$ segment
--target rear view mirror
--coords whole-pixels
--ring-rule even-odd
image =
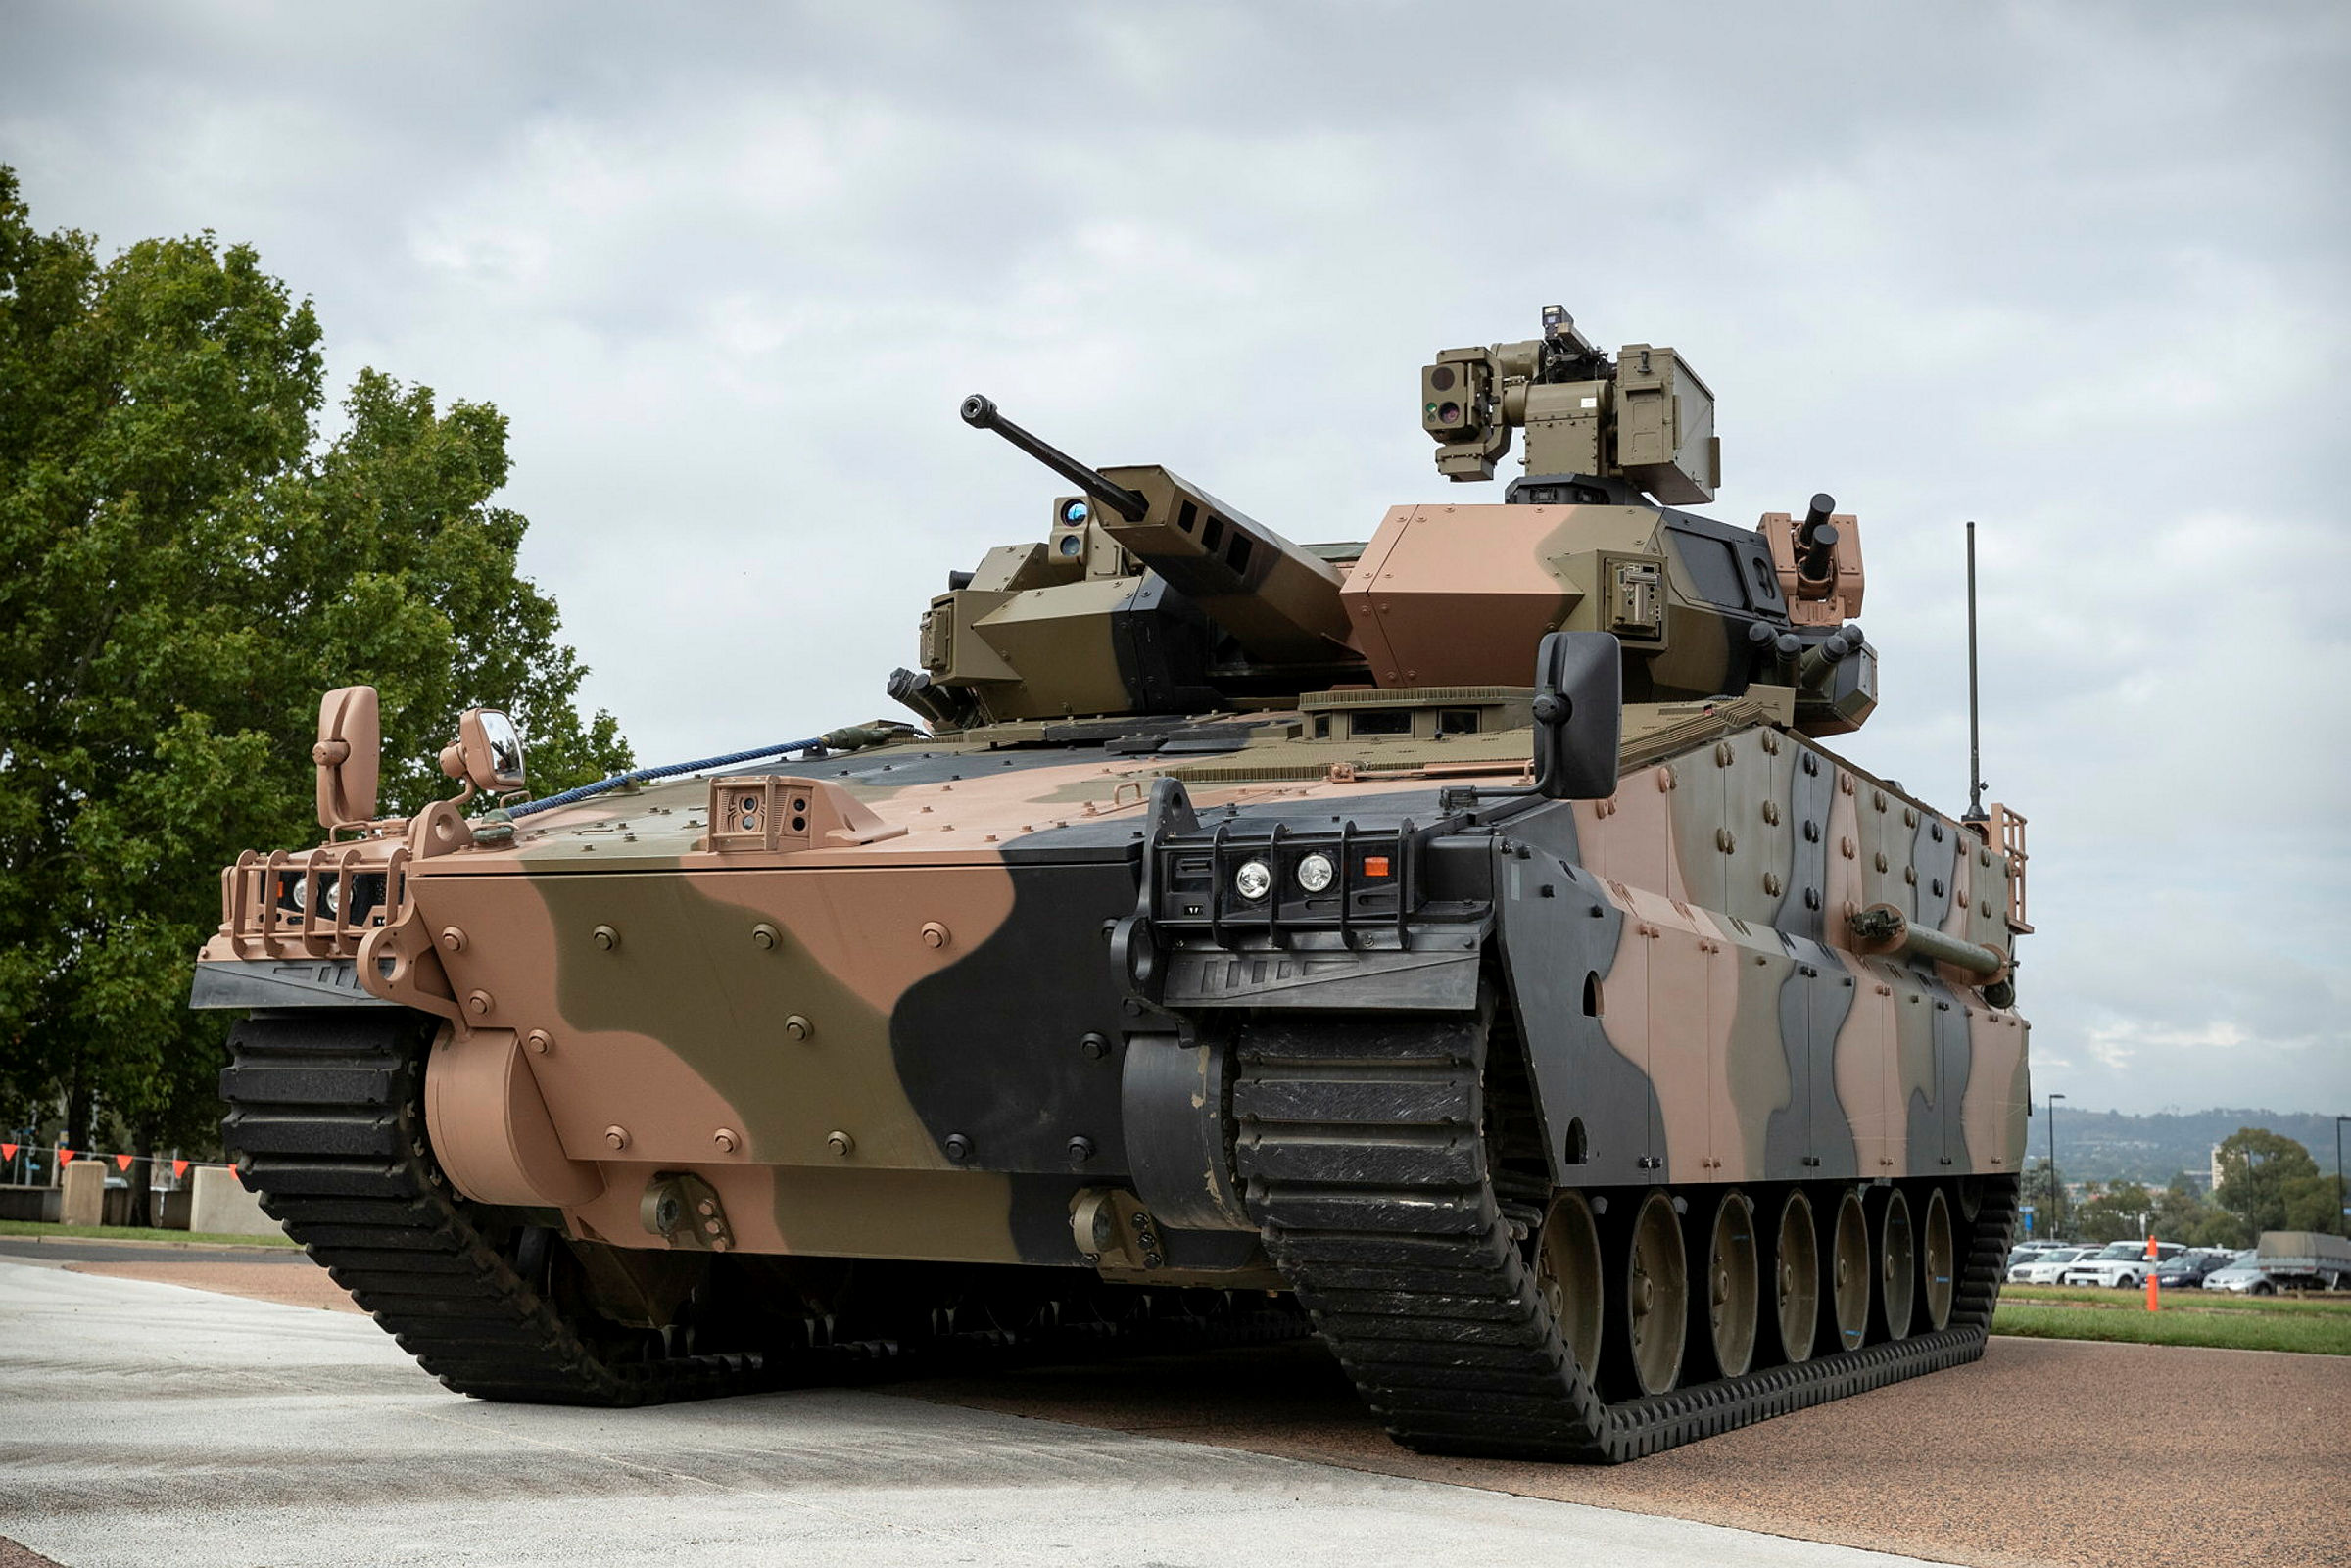
[[[479,792],[495,796],[520,790],[525,783],[523,745],[517,729],[509,715],[498,709],[469,708],[460,717],[456,768],[447,752],[442,760],[445,771],[467,780]]]
[[[375,688],[357,685],[328,691],[321,701],[316,744],[312,748],[316,770],[316,805],[318,822],[330,832],[339,827],[369,822],[376,816],[381,751],[379,699]]]
[[[1613,794],[1617,786],[1621,736],[1622,648],[1614,635],[1603,632],[1555,632],[1543,638],[1538,652],[1534,701],[1536,788],[1540,794],[1553,799],[1602,799]]]

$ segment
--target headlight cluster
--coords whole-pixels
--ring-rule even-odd
[[[1331,857],[1317,850],[1301,857],[1294,868],[1294,876],[1299,887],[1308,894],[1319,894],[1328,889],[1336,878],[1336,869]],[[1262,900],[1271,892],[1274,879],[1271,870],[1264,860],[1251,859],[1239,866],[1234,875],[1234,889],[1243,898],[1253,902]]]

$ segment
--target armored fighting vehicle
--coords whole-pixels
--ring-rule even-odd
[[[1396,505],[1360,542],[1299,545],[1160,465],[1088,469],[971,398],[961,411],[1066,479],[1039,539],[993,548],[921,610],[918,659],[888,689],[913,715],[528,800],[520,736],[499,709],[470,710],[441,761],[460,790],[407,819],[378,816],[376,696],[362,686],[328,694],[313,756],[322,845],[239,856],[196,975],[194,1005],[251,1010],[234,1031],[224,1133],[244,1182],[377,1321],[451,1388],[485,1398],[617,1405],[946,1366],[1319,1334],[1399,1443],[1449,1453],[1617,1461],[1980,1355],[2014,1217],[2029,1086],[2011,954],[2025,924],[2023,821],[2001,806],[1955,820],[1827,749],[1876,706],[1858,525],[1827,497],[1741,527],[1693,512],[1720,484],[1711,394],[1673,348],[1600,350],[1556,307],[1534,340],[1447,351],[1419,372],[1421,422],[1449,481],[1486,481],[1521,435],[1527,472],[1492,498]]]

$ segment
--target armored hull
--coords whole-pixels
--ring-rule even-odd
[[[1141,752],[1040,734],[996,747],[900,743],[752,779],[693,780],[543,814],[503,846],[476,844],[402,868],[408,921],[434,940],[458,1021],[367,993],[273,920],[216,940],[201,987],[282,987],[237,1033],[227,1134],[268,1208],[451,1385],[483,1395],[595,1401],[708,1393],[884,1360],[1256,1337],[1318,1325],[1408,1442],[1467,1451],[1635,1453],[1672,1441],[1674,1388],[1719,1384],[1725,1353],[1749,1392],[1688,1415],[1705,1431],[1978,1354],[2010,1218],[2027,1093],[2023,1021],[1927,966],[1860,953],[1831,916],[1889,901],[1935,929],[1989,938],[2008,913],[2007,862],[1979,837],[1736,702],[1632,710],[1618,793],[1589,803],[1486,794],[1520,782],[1529,732],[1501,726],[1518,694],[1453,690],[1161,727]],[[1633,1320],[1639,1212],[1654,1192],[1648,1226],[1683,1257],[1681,1329]],[[1262,854],[1277,877],[1319,852],[1343,871],[1324,895],[1244,907],[1219,874]],[[1437,713],[1499,725],[1412,745],[1314,736],[1317,717]],[[712,840],[743,803],[856,819],[807,842]],[[1556,1196],[1585,1207],[1598,1267],[1545,1259],[1535,1245]],[[648,1188],[713,1199],[723,1233],[648,1224]],[[1857,1198],[1863,1235],[1840,1256],[1832,1219]],[[1545,1298],[1581,1269],[1586,1300]]]
[[[1399,1442],[1434,1451],[1615,1461],[1979,1355],[2012,1225],[2030,1088],[2010,954],[2024,922],[2022,819],[1952,820],[1825,748],[1876,704],[1874,653],[1845,618],[1860,603],[1857,534],[1828,503],[1738,530],[1572,475],[1493,506],[1396,508],[1368,543],[1302,549],[1158,468],[1093,473],[1014,430],[1087,491],[1057,501],[1050,544],[993,552],[924,616],[925,672],[891,685],[934,728],[862,726],[757,768],[724,767],[467,817],[449,802],[298,854],[248,855],[223,874],[223,925],[198,964],[197,1005],[247,1008],[223,1081],[226,1140],[267,1210],[451,1388],[489,1398],[621,1404],[950,1364],[1320,1334]],[[319,748],[321,821],[354,821],[344,700]],[[1706,444],[1669,429],[1654,464],[1683,494],[1709,474]],[[448,765],[489,788],[510,780],[472,716]],[[1456,409],[1438,438],[1454,471],[1491,463]],[[1616,368],[1585,347],[1557,360],[1556,385],[1576,392]]]

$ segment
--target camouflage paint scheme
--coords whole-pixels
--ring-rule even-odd
[[[1865,951],[1848,920],[1874,904],[2004,957],[2022,922],[2021,859],[2002,811],[1982,834],[1835,757],[1813,738],[1855,727],[1875,704],[1874,651],[1824,657],[1817,637],[1860,605],[1858,537],[1848,517],[1823,583],[1805,577],[1788,513],[1742,530],[1613,492],[1594,502],[1396,507],[1367,544],[1304,549],[1222,507],[1247,545],[1225,578],[1193,560],[1178,574],[1195,601],[1246,594],[1276,568],[1287,587],[1236,649],[1211,622],[1191,675],[1148,666],[1203,620],[1157,569],[1194,531],[1174,508],[1215,501],[1160,469],[1121,469],[1153,507],[1140,525],[1094,517],[1038,545],[999,548],[926,615],[913,698],[936,733],[731,779],[692,778],[541,813],[502,839],[443,808],[338,846],[369,866],[406,847],[406,892],[373,947],[342,940],[304,942],[237,904],[202,958],[198,1005],[251,1005],[273,975],[296,1005],[411,1005],[446,1019],[428,1078],[434,1148],[458,1187],[482,1201],[559,1210],[572,1237],[635,1249],[701,1244],[648,1230],[639,1204],[653,1177],[691,1171],[720,1194],[737,1251],[1086,1266],[1071,1223],[1082,1195],[1134,1188],[1132,1054],[1147,1039],[1217,1044],[1250,1006],[1392,1007],[1405,972],[1435,1008],[1499,985],[1526,1051],[1555,1182],[1564,1188],[2015,1173],[2023,1157],[2028,1025],[1977,973]],[[1112,926],[1135,911],[1154,781],[1176,778],[1203,820],[1385,833],[1444,823],[1443,845],[1483,886],[1440,941],[1345,959],[1327,979],[1279,949],[1181,938],[1187,1000],[1141,998],[1111,958]],[[1560,627],[1616,632],[1626,650],[1622,775],[1607,799],[1538,802],[1487,820],[1447,803],[1450,786],[1522,787],[1531,778],[1527,675],[1537,638]],[[1245,1224],[1169,1229],[1164,1278],[1278,1285]],[[764,810],[806,815],[805,830],[728,846],[736,799],[755,787]],[[1279,691],[1282,649],[1310,648],[1315,679]],[[1103,1256],[1104,1272],[1130,1278],[1134,1259]],[[1767,638],[1806,631],[1800,654]]]

